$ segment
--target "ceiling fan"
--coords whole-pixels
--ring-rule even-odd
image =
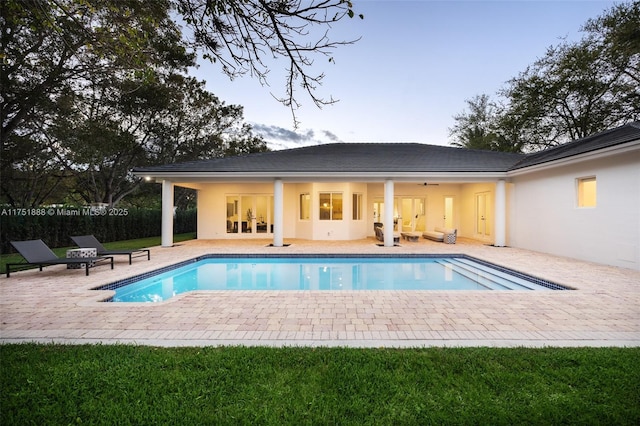
[[[437,183],[429,183],[425,182],[423,183],[419,183],[416,185],[421,186],[439,186],[439,184]]]

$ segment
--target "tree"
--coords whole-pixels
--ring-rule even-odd
[[[144,143],[146,150],[150,153],[149,162],[155,164],[180,162],[265,151],[267,147],[262,138],[253,135],[251,126],[243,122],[243,107],[236,105],[228,105],[206,90],[204,83],[193,78],[174,74],[161,84],[151,85],[144,90],[126,94],[122,101],[123,105],[139,105],[157,101],[158,93],[165,93],[167,102],[144,130],[148,133]],[[135,101],[134,99],[146,98],[146,101]]]
[[[640,119],[640,86],[638,82],[638,64],[640,60],[640,44],[639,40],[640,16],[637,2],[631,4],[617,6],[601,17],[585,26],[590,31],[584,39],[574,43],[564,42],[547,50],[546,54],[517,77],[511,80],[501,94],[508,100],[508,106],[504,114],[507,120],[518,125],[523,139],[528,139],[528,149],[540,149],[580,138]]]
[[[518,77],[511,80],[504,94],[509,100],[509,107],[506,114],[521,124],[521,129],[529,138],[529,147],[544,148],[584,137],[637,119],[640,111],[640,94],[637,84],[623,77],[624,70],[614,63],[607,61],[601,46],[594,46],[588,40],[573,44],[564,44],[549,49],[546,55]]]
[[[135,75],[144,78],[150,75],[147,69],[161,66],[186,69],[194,60],[195,56],[178,43],[181,39],[181,33],[168,14],[170,2],[162,0],[143,2],[128,0],[114,2],[106,0],[83,1],[65,0],[50,1],[36,0],[12,0],[0,2],[0,13],[3,21],[1,37],[3,49],[0,78],[2,131],[0,137],[2,152],[1,168],[2,196],[7,201],[22,206],[40,204],[62,187],[68,176],[69,167],[57,139],[51,131],[55,124],[68,119],[64,116],[72,112],[75,95],[89,89],[96,75]]]
[[[100,202],[113,206],[137,189],[141,183],[140,179],[133,177],[130,172],[135,166],[189,161],[237,154],[240,149],[256,152],[266,150],[266,145],[262,139],[252,135],[250,126],[242,123],[242,107],[226,104],[204,89],[204,83],[183,75],[170,73],[165,76],[157,75],[152,81],[144,83],[127,80],[118,82],[111,77],[78,97],[75,117],[61,125],[55,133],[63,150],[69,171],[74,172],[78,182],[75,191],[86,203]],[[133,85],[137,90],[130,90]]]
[[[464,148],[475,149],[491,150],[497,135],[493,131],[495,116],[495,106],[490,103],[489,95],[483,94],[477,95],[471,99],[466,100],[467,106],[469,110],[454,116],[456,123],[453,127],[449,129],[449,134],[453,139],[451,145]]]
[[[501,127],[501,110],[500,106],[491,101],[489,95],[483,94],[466,100],[468,110],[453,117],[456,123],[453,127],[449,129],[449,134],[452,139],[451,145],[464,148],[508,152],[521,152],[523,145],[522,143],[511,143],[512,139],[507,134],[506,129]]]
[[[468,102],[472,112],[454,117],[458,124],[450,131],[455,145],[504,150],[515,152],[538,150],[581,138],[640,119],[640,3],[636,1],[615,6],[596,19],[589,20],[583,27],[586,36],[577,42],[564,42],[548,48],[546,54],[509,82],[498,94],[501,106],[489,105],[488,100],[480,97]]]
[[[85,203],[102,202],[113,205],[132,192],[140,183],[129,174],[132,167],[157,162],[181,161],[230,154],[235,150],[266,150],[265,142],[251,134],[251,127],[242,123],[242,107],[228,106],[204,90],[203,83],[184,76],[187,67],[194,65],[195,55],[187,49],[180,31],[169,15],[172,3],[162,0],[140,2],[136,0],[110,1],[58,0],[54,2],[24,0],[0,3],[4,23],[2,37],[5,54],[2,77],[2,197],[14,206],[39,205],[73,184],[76,193]]]
[[[1,155],[2,167],[2,174],[0,180],[0,191],[2,202],[15,207],[38,207],[51,198],[64,199],[72,183],[70,174],[54,160],[53,153],[49,150],[46,142],[17,137],[13,139],[14,145],[11,150],[3,150]]]
[[[588,20],[582,29],[587,33],[591,42],[603,46],[603,52],[610,62],[619,62],[619,67],[628,77],[640,84],[640,2],[634,1],[630,3],[624,3],[613,6],[608,12],[597,18]]]
[[[328,29],[346,16],[354,17],[353,4],[347,0],[284,0],[274,1],[252,0],[7,0],[0,2],[2,21],[2,143],[27,120],[32,111],[49,99],[54,98],[65,83],[81,77],[87,72],[102,69],[103,73],[122,71],[145,75],[150,64],[174,66],[184,60],[186,55],[193,57],[177,39],[183,37],[170,13],[177,9],[194,37],[192,47],[204,49],[204,57],[222,65],[222,71],[231,78],[248,73],[266,83],[268,71],[267,58],[284,57],[290,65],[286,85],[286,95],[279,100],[294,110],[300,105],[296,98],[295,85],[297,81],[318,106],[334,102],[333,99],[326,100],[314,94],[324,76],[310,74],[314,55],[329,56],[332,49],[354,41],[331,41],[328,36]],[[159,53],[155,46],[158,42],[175,46],[175,50]]]
[[[0,2],[0,11],[3,23],[1,38],[3,47],[2,76],[2,141],[26,127],[33,112],[48,105],[67,90],[76,81],[86,79],[88,74],[125,72],[144,75],[150,66],[185,67],[192,64],[195,57],[193,53],[188,53],[183,45],[179,44],[181,33],[169,15],[170,5],[169,0],[153,0],[142,2],[131,0],[114,1],[104,0],[61,0],[55,1],[33,0],[11,0]],[[164,45],[165,49],[157,49],[157,45]]]
[[[329,39],[329,29],[345,17],[353,18],[355,14],[351,0],[175,0],[178,11],[194,34],[195,46],[206,50],[204,57],[221,64],[223,72],[232,78],[247,73],[258,78],[263,84],[267,82],[269,67],[266,61],[271,58],[284,58],[288,64],[285,90],[286,95],[277,99],[291,109],[296,124],[295,111],[300,105],[295,88],[297,82],[318,107],[336,102],[333,98],[325,99],[315,94],[325,74],[312,74],[313,56],[328,57],[332,62],[331,51],[340,46],[354,43],[356,40],[338,41]]]

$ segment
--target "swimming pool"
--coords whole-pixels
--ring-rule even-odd
[[[117,302],[160,302],[185,292],[200,290],[276,290],[280,291],[303,290],[468,290],[560,290],[566,288],[554,283],[523,274],[464,255],[431,257],[423,255],[394,257],[388,256],[327,256],[315,255],[290,257],[272,256],[249,257],[233,256],[205,256],[139,276],[98,287],[94,290],[115,290],[115,295],[106,301]]]

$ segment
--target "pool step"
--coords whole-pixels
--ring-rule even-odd
[[[490,272],[492,274],[506,279],[511,282],[530,289],[535,290],[550,290],[548,287],[534,283],[534,282],[503,272],[496,270],[495,269],[473,261],[465,259],[455,259],[458,261],[472,266],[475,268]]]
[[[476,270],[474,270],[466,265],[456,263],[453,259],[441,260],[443,261],[437,260],[436,262],[444,266],[452,268],[452,270],[470,280],[475,282],[484,287],[491,290],[509,290],[510,288],[499,284],[492,280],[490,276],[484,272],[480,273]]]
[[[499,271],[487,266],[465,259],[448,259],[457,269],[455,270],[470,279],[478,280],[483,285],[495,290],[502,290],[506,289],[513,290],[520,290],[524,289],[531,290],[549,290],[548,288],[503,272]]]

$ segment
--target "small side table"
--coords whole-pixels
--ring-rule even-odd
[[[97,248],[79,248],[77,249],[73,249],[67,250],[66,255],[67,258],[93,258],[97,257]],[[67,264],[67,269],[81,269],[85,268],[85,263],[79,263],[75,264]],[[92,268],[95,264],[95,261],[90,261],[88,266]]]

